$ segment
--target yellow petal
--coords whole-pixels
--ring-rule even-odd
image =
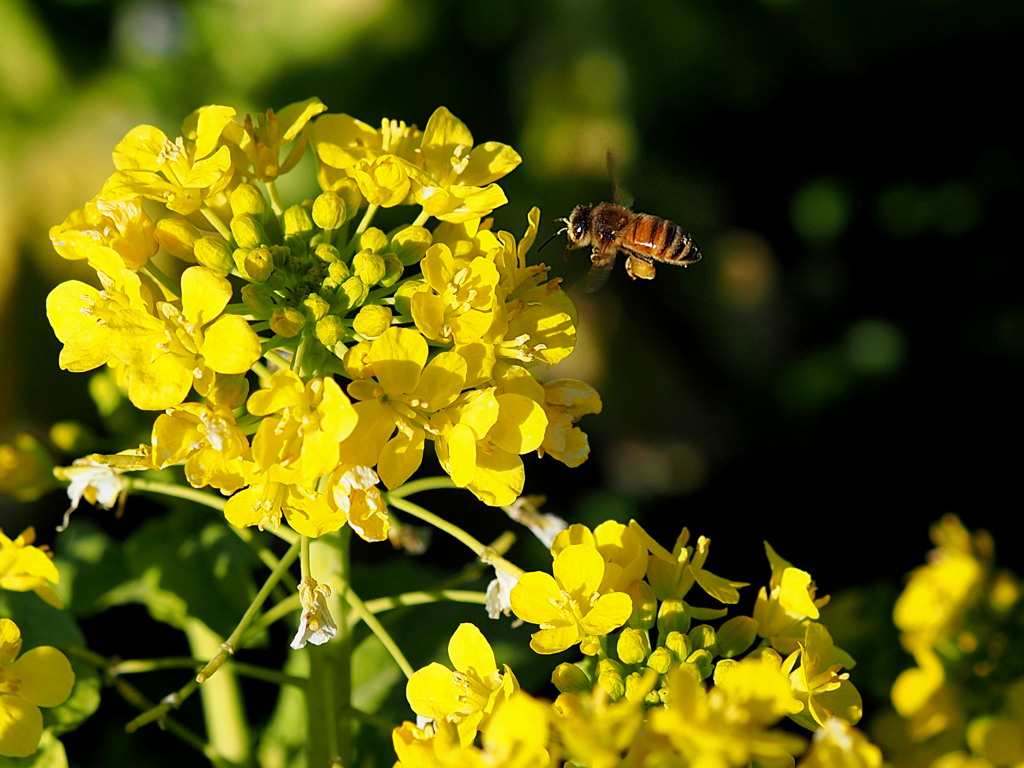
[[[226,374],[245,374],[262,355],[260,339],[245,320],[241,316],[228,314],[220,317],[206,330],[201,352],[208,366],[216,372]]]

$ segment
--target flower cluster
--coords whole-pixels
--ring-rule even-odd
[[[505,766],[514,755],[516,765],[698,765],[729,766],[790,764],[807,750],[799,766],[843,765],[879,768],[882,753],[854,727],[861,715],[860,697],[845,671],[854,661],[834,645],[819,616],[811,577],[768,550],[772,573],[768,587],[761,590],[754,616],[736,616],[714,627],[705,621],[725,618],[727,607],[701,607],[691,602],[693,587],[722,606],[736,604],[742,584],[717,576],[705,568],[710,542],[702,537],[692,546],[685,528],[670,552],[633,521],[627,526],[609,520],[593,530],[575,524],[554,537],[552,573],[525,573],[511,592],[511,609],[521,620],[541,625],[530,644],[537,653],[555,653],[579,644],[584,660],[557,665],[551,680],[561,694],[550,704],[521,692],[509,667],[498,668],[489,645],[472,625],[461,625],[448,647],[454,671],[436,663],[415,673],[406,688],[411,707],[427,724],[404,723],[392,735],[401,766]],[[812,744],[778,726],[787,717],[815,733]]]
[[[1013,650],[1020,642],[1022,588],[1016,575],[995,568],[993,539],[986,532],[970,533],[957,518],[949,514],[931,528],[935,546],[926,563],[913,571],[894,608],[894,620],[901,633],[902,646],[913,656],[915,665],[898,675],[891,691],[892,705],[903,719],[903,742],[915,745],[918,764],[951,766],[970,765],[979,768],[1022,764],[1024,753],[1024,668]],[[892,744],[894,754],[904,745]]]
[[[532,210],[524,237],[490,229],[489,214],[507,200],[497,182],[521,162],[515,150],[496,141],[475,145],[468,128],[445,108],[438,108],[422,129],[387,119],[375,127],[309,100],[242,120],[229,106],[207,106],[190,115],[177,138],[146,124],[130,131],[113,151],[115,170],[96,197],[50,232],[59,255],[88,263],[97,273],[98,287],[74,279],[56,286],[47,299],[47,316],[62,346],[60,366],[75,372],[109,366],[134,407],[161,412],[154,422],[146,467],[180,465],[194,488],[211,487],[229,496],[224,515],[236,526],[278,527],[282,520],[304,536],[319,536],[348,524],[367,541],[386,538],[389,522],[381,488],[397,489],[419,469],[428,441],[451,480],[490,505],[509,505],[520,495],[526,478],[521,456],[535,451],[576,467],[590,451],[576,421],[602,407],[595,390],[579,380],[538,380],[535,369],[560,361],[573,350],[576,334],[575,308],[544,266],[527,266],[526,255],[536,236],[540,212]],[[311,146],[321,192],[314,199],[287,206],[280,199],[276,180],[296,167]],[[370,225],[382,209],[417,208],[413,219],[384,230]]]

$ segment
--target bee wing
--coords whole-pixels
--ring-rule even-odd
[[[615,263],[615,254],[613,253],[611,257],[601,263],[593,264],[583,281],[583,292],[590,293],[597,291],[606,283]]]
[[[632,207],[633,200],[628,191],[623,189],[621,182],[621,175],[618,166],[617,158],[611,149],[609,149],[606,156],[607,168],[612,185],[612,200],[616,203],[624,206],[628,208]]]

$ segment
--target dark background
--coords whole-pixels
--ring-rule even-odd
[[[109,150],[129,128],[148,121],[171,133],[194,107],[215,101],[258,112],[317,94],[329,107],[375,124],[382,115],[423,125],[437,105],[447,105],[481,140],[503,140],[523,154],[524,164],[502,183],[511,203],[495,213],[496,226],[521,235],[529,207],[541,206],[545,239],[575,204],[611,198],[605,157],[611,150],[635,209],[671,219],[695,235],[705,258],[689,270],[661,266],[654,282],[630,281],[621,265],[599,293],[578,292],[588,259],[582,250],[563,260],[558,242],[542,254],[578,302],[581,330],[579,350],[551,375],[585,378],[602,392],[605,411],[581,422],[593,445],[592,461],[573,471],[550,460],[527,459],[527,492],[548,495],[548,510],[574,521],[638,518],[668,544],[683,525],[715,541],[709,567],[731,578],[760,583],[768,576],[761,541],[813,574],[824,592],[881,579],[894,584],[925,555],[928,524],[947,512],[992,531],[1007,563],[1017,556],[1003,543],[1019,508],[1019,403],[1024,343],[1018,187],[1022,170],[1019,70],[1024,11],[1018,3],[927,0],[843,3],[814,0],[582,2],[456,0],[319,4],[49,2],[23,9],[25,51],[7,72],[32,65],[39,81],[1,95],[8,232],[0,427],[41,429],[58,418],[95,422],[82,378],[57,370],[58,345],[45,323],[42,302],[52,284],[82,274],[50,254],[45,230],[90,197],[110,171]],[[9,534],[62,513],[66,502],[56,493],[25,508],[0,501],[0,524]],[[462,498],[451,513],[482,539],[506,527],[505,521]]]

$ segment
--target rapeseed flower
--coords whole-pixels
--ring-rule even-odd
[[[59,573],[52,560],[52,555],[47,549],[34,546],[35,536],[34,528],[28,527],[15,539],[8,538],[0,528],[0,588],[19,592],[32,591],[49,604],[57,608],[62,608],[62,602],[51,586],[59,583]]]
[[[70,664],[64,654],[51,646],[39,646],[21,654],[22,636],[18,627],[11,619],[0,618],[0,755],[8,757],[25,757],[36,751],[42,734],[43,722],[39,707],[54,707],[64,702],[71,694],[75,678]]]

